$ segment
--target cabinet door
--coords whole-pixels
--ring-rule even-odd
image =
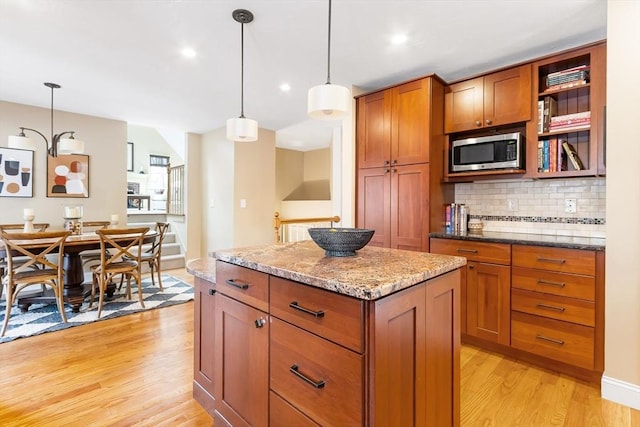
[[[391,115],[391,95],[390,91],[381,91],[359,98],[357,102],[357,148],[358,168],[362,168],[381,167],[389,164],[391,155],[390,151],[391,137],[391,129],[390,125]]]
[[[427,377],[426,366],[426,312],[425,307],[426,293],[426,284],[420,284],[375,302],[373,308],[374,326],[371,333],[375,339],[370,340],[374,348],[370,353],[370,371],[373,375],[372,387],[375,392],[369,405],[370,417],[370,425],[378,426],[399,427],[405,426],[426,427],[426,382]],[[406,387],[407,383],[414,386]]]
[[[509,345],[510,339],[510,267],[492,264],[469,262],[467,266],[467,334],[504,345]]]
[[[484,92],[483,77],[473,79],[450,85],[445,88],[445,132],[450,133],[481,128],[483,124]]]
[[[390,216],[390,167],[384,168],[362,169],[358,169],[358,187],[357,226],[360,228],[375,229],[375,232],[369,244],[374,246],[385,247],[389,247],[391,243]]]
[[[214,326],[215,334],[215,412],[214,417],[220,417],[235,427],[246,426],[268,426],[268,404],[269,388],[268,383],[269,323],[267,314],[225,296],[217,292],[216,299]]]
[[[195,278],[195,287],[194,326],[194,398],[212,415],[215,400],[214,397],[214,363],[215,359],[214,344],[214,313],[216,300],[215,289],[215,284],[204,280],[200,278]]]
[[[430,113],[430,77],[407,83],[392,89],[393,98],[391,120],[391,165],[403,165],[429,162],[429,141],[430,125],[429,121]]]
[[[428,251],[429,219],[429,164],[418,164],[414,165],[395,167],[391,167],[391,203],[390,207],[391,225],[391,239],[390,244],[391,248],[419,251]]]
[[[522,122],[530,120],[532,115],[532,77],[531,64],[521,66],[484,76],[484,121],[483,126],[494,126]]]

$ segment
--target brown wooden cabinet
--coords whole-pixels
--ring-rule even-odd
[[[428,251],[429,210],[430,187],[429,182],[429,163],[412,165],[383,168],[362,169],[358,170],[358,186],[359,190],[358,205],[358,219],[357,223],[359,227],[377,230],[370,243],[376,246],[419,251]]]
[[[194,318],[194,375],[193,390],[194,398],[212,415],[215,401],[214,382],[215,347],[214,338],[214,317],[216,302],[216,295],[215,284],[200,278],[196,276],[194,289],[195,293]]]
[[[431,239],[431,252],[436,253],[466,257],[468,261],[466,268],[466,282],[463,283],[465,300],[462,304],[465,324],[464,331],[467,335],[479,338],[483,340],[508,346],[510,342],[510,317],[511,303],[510,298],[511,264],[511,248],[510,244],[486,243],[448,239]]]
[[[603,306],[603,285],[600,281],[603,274],[604,254],[596,251],[513,245],[512,296],[512,347],[585,370],[601,374],[603,369]]]
[[[459,306],[460,270],[455,270],[375,301],[361,300],[223,262],[217,261],[217,285],[210,284],[215,300],[213,319],[197,318],[212,323],[215,341],[211,355],[215,361],[213,377],[215,404],[213,416],[215,426],[314,426],[323,425],[400,426],[413,425],[450,427],[459,425],[459,353],[460,349]],[[252,288],[254,295],[266,288],[269,314],[248,304],[254,298],[243,294]],[[199,283],[205,290],[207,281]],[[228,290],[234,297],[224,295]]]
[[[431,238],[431,252],[468,257],[468,264],[462,275],[461,292],[461,316],[463,341],[486,347],[552,369],[590,381],[599,382],[604,366],[604,277],[605,251],[504,243],[493,243],[443,238]]]
[[[606,44],[605,42],[565,52],[542,59],[533,63],[534,111],[533,119],[527,126],[527,176],[538,178],[551,178],[602,175],[606,174],[605,155],[606,56]],[[589,122],[574,123],[567,128],[549,129],[546,124],[563,116],[574,114],[588,114]],[[580,78],[578,80],[570,80],[562,84],[548,85],[547,79],[550,74],[566,72],[571,69],[575,70],[573,76],[564,79]],[[581,169],[577,169],[567,156],[561,145],[564,140],[575,149],[582,165]],[[557,79],[550,82],[557,83]]]
[[[422,251],[428,251],[428,234],[431,229],[443,228],[442,206],[452,201],[453,189],[450,185],[442,184],[444,146],[443,121],[444,83],[435,76],[429,76],[357,98],[357,204],[356,225],[361,228],[368,228],[376,231],[370,245]]]
[[[531,97],[531,87],[532,77],[531,64],[527,64],[450,85],[445,88],[445,99],[444,128],[446,133],[461,132],[528,121],[531,119],[532,110]]]
[[[357,103],[357,126],[358,130],[357,139],[358,168],[384,167],[429,162],[430,158],[429,147],[429,142],[431,122],[431,104],[432,76],[422,79],[413,81],[388,89],[358,98]]]

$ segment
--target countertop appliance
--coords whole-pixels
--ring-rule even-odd
[[[452,141],[450,156],[450,171],[455,172],[476,171],[502,169],[524,169],[524,142],[520,132],[514,132],[515,133],[501,134],[471,138],[460,139]]]

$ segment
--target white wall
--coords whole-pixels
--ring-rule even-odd
[[[84,220],[109,220],[111,214],[118,214],[122,221],[126,216],[126,156],[127,126],[126,122],[58,111],[54,111],[54,133],[70,130],[76,131],[75,136],[85,142],[85,154],[89,155],[89,198],[46,198],[46,174],[47,156],[44,140],[34,132],[28,135],[36,139],[37,150],[34,154],[34,198],[0,198],[0,223],[23,223],[22,214],[23,208],[30,207],[35,209],[35,222],[49,222],[51,229],[61,229],[63,225],[63,207],[67,204],[82,204],[84,208]],[[51,134],[50,109],[0,101],[0,146],[7,147],[7,136],[19,134],[19,125],[36,129],[46,135]]]
[[[608,0],[607,91],[607,187],[606,210],[607,218],[605,354],[605,376],[602,382],[602,397],[640,409],[640,262],[640,167],[640,128],[637,123],[640,103],[640,86],[635,81],[635,76],[629,79],[629,73],[640,68],[640,1],[630,1]]]

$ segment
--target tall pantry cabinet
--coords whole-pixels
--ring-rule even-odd
[[[429,231],[443,229],[443,204],[453,202],[453,187],[442,184],[444,135],[443,129],[444,83],[438,76],[432,75],[357,97],[356,147],[357,151],[357,227],[375,229],[370,245],[419,251],[429,251]]]

